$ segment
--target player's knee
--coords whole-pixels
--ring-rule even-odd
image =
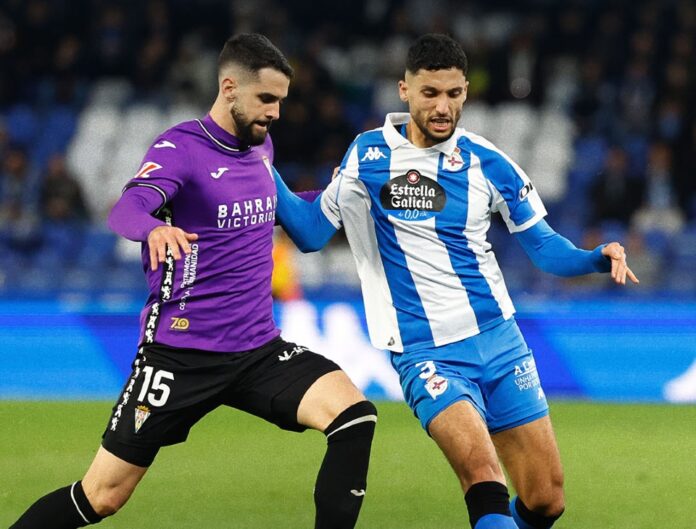
[[[324,432],[329,440],[340,438],[360,436],[368,436],[372,439],[377,420],[377,410],[374,404],[367,400],[363,400],[352,405],[347,408],[336,417]]]
[[[97,514],[102,517],[110,516],[114,514],[123,507],[130,497],[130,492],[126,492],[116,488],[104,488],[95,491],[93,494],[88,497],[90,503]]]
[[[565,509],[565,499],[562,485],[556,485],[537,490],[525,499],[524,503],[529,510],[542,516],[555,519],[561,516]]]

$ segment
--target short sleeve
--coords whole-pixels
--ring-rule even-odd
[[[124,190],[134,187],[144,187],[151,188],[159,192],[162,197],[162,205],[174,197],[190,175],[187,148],[180,136],[164,134],[158,137],[147,151],[137,172],[129,181],[124,188]]]
[[[332,181],[321,196],[321,205],[322,211],[333,226],[339,230],[342,226],[342,222],[339,201],[341,186],[346,179],[353,178],[357,178],[358,170],[358,159],[356,142],[353,142],[349,148],[340,165],[338,174]]]
[[[546,216],[547,212],[539,195],[531,180],[518,165],[497,149],[478,146],[475,153],[480,157],[481,168],[485,178],[492,184],[493,197],[491,207],[492,211],[499,211],[511,233],[523,231],[532,226]]]

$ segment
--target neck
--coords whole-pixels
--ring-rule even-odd
[[[406,132],[407,138],[415,147],[420,148],[426,148],[431,147],[436,144],[430,139],[425,136],[422,132],[415,124],[412,118],[408,122],[406,126]]]
[[[209,113],[214,122],[223,129],[236,137],[238,133],[234,125],[234,122],[228,108],[228,105],[219,95],[211,108]]]

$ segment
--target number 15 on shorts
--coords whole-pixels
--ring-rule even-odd
[[[140,392],[137,398],[138,402],[144,402],[146,398],[148,403],[155,407],[160,407],[166,404],[171,392],[170,388],[163,380],[174,380],[174,374],[168,371],[163,370],[159,370],[155,372],[153,366],[144,366],[143,371],[145,378]]]

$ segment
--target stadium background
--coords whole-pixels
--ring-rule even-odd
[[[563,280],[537,271],[498,221],[489,234],[518,310],[518,319],[537,359],[549,397],[628,402],[696,402],[696,40],[696,6],[691,0],[619,2],[546,0],[467,2],[440,0],[356,0],[321,6],[307,0],[188,1],[4,0],[0,3],[0,338],[0,421],[4,436],[35,400],[112,400],[118,392],[134,352],[138,314],[145,296],[138,245],[118,239],[105,229],[105,217],[155,135],[166,127],[204,114],[216,94],[215,58],[227,36],[240,31],[262,31],[287,54],[297,73],[272,133],[278,170],[295,190],[323,188],[356,132],[381,125],[385,113],[403,109],[395,94],[406,49],[414,37],[428,31],[448,32],[463,42],[470,59],[470,88],[462,125],[491,139],[518,162],[532,178],[547,206],[550,224],[579,245],[590,248],[605,240],[622,240],[641,286],[614,287],[606,276]],[[275,317],[286,335],[338,360],[370,397],[399,400],[399,388],[384,354],[369,347],[354,263],[341,234],[319,254],[301,255],[278,232]],[[684,407],[659,408],[666,423],[689,411]],[[692,501],[696,490],[692,476],[688,485]],[[1,490],[0,502],[11,493]]]

